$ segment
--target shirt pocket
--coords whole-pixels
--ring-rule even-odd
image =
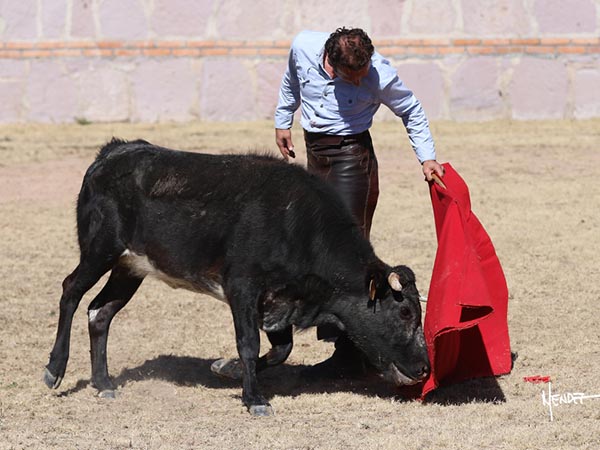
[[[335,97],[337,101],[338,107],[341,112],[350,112],[357,109],[357,100],[358,98],[356,89],[351,91],[345,90],[338,92],[334,92]]]
[[[341,90],[335,94],[340,113],[346,115],[360,114],[371,107],[376,101],[375,95],[369,91],[362,89],[354,89],[350,90]]]

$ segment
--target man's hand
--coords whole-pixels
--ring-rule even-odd
[[[286,161],[290,158],[289,157],[295,158],[294,147],[292,140],[291,133],[291,129],[275,129],[276,143],[281,153]]]
[[[431,181],[434,173],[438,175],[438,177],[442,178],[444,174],[444,167],[435,160],[428,160],[423,162],[422,167],[423,173],[427,181]]]

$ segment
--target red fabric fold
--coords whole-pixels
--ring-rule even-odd
[[[423,385],[422,397],[442,384],[447,384],[477,377],[502,375],[510,372],[512,364],[507,321],[508,291],[503,271],[490,238],[471,209],[468,187],[451,165],[445,163],[444,188],[435,183],[429,185],[438,242],[438,247],[429,290],[424,325],[424,331],[431,363],[431,375]]]

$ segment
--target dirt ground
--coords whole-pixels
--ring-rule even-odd
[[[512,348],[518,355],[512,374],[498,378],[474,380],[438,389],[424,402],[403,400],[393,388],[375,379],[309,383],[300,376],[301,369],[330,355],[333,345],[316,341],[314,329],[296,335],[294,351],[286,364],[263,373],[259,379],[277,414],[270,418],[252,418],[241,404],[239,384],[215,378],[208,369],[215,358],[236,356],[231,316],[226,305],[211,298],[168,287],[158,281],[146,280],[131,303],[114,320],[109,341],[109,368],[120,389],[117,400],[99,399],[89,384],[90,371],[86,308],[98,289],[87,294],[74,318],[69,367],[60,389],[51,392],[42,382],[42,373],[55,336],[62,279],[78,264],[74,207],[83,174],[99,147],[114,135],[128,139],[140,137],[168,147],[211,152],[262,150],[275,151],[271,123],[133,125],[121,124],[0,126],[0,449],[206,449],[600,449],[600,397],[554,406],[552,423],[541,396],[549,385],[525,383],[524,376],[550,375],[553,394],[600,396],[600,248],[600,121],[566,122],[495,122],[479,124],[432,123],[440,161],[449,161],[469,185],[473,210],[490,235],[504,269],[510,292],[508,317]],[[426,296],[437,245],[428,190],[400,123],[379,123],[372,129],[381,169],[381,194],[372,232],[374,249],[386,262],[407,264],[415,270],[421,292]],[[298,162],[303,163],[301,133],[295,130]]]

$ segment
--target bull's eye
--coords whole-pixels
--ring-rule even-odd
[[[404,299],[404,298],[401,292],[397,291],[392,291],[394,300],[398,302],[402,302]]]
[[[411,312],[409,308],[404,306],[400,308],[400,315],[402,319],[410,319],[411,317]]]

